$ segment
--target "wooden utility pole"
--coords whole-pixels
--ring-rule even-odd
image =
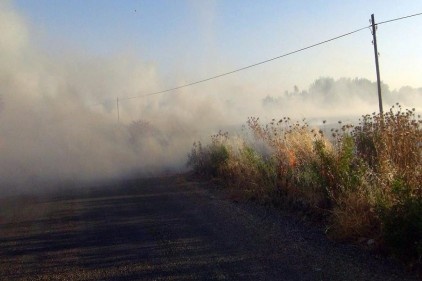
[[[118,123],[120,118],[119,115],[119,99],[118,96],[116,101],[117,103],[117,113]]]
[[[381,87],[380,74],[379,67],[378,54],[376,36],[376,29],[377,27],[375,23],[374,14],[372,14],[371,17],[372,30],[375,58],[376,69],[377,79],[378,96],[379,104],[379,110],[381,115],[383,115],[383,108],[381,92]]]

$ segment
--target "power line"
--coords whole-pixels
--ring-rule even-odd
[[[395,21],[406,19],[408,18],[422,15],[422,13],[418,13],[414,14],[402,17],[389,20],[383,21],[375,24],[378,25],[379,25]]]
[[[240,68],[211,77],[186,84],[172,88],[164,90],[136,96],[128,97],[121,98],[120,100],[126,100],[139,98],[147,96],[155,95],[164,93],[176,90],[194,85],[212,80],[238,72],[260,65],[282,58],[302,51],[324,44],[341,38],[358,32],[368,28],[369,26],[363,27],[350,32],[334,37],[320,42],[288,53],[275,57],[256,63]]]
[[[294,51],[290,52],[262,61],[243,67],[227,72],[204,79],[193,82],[175,87],[159,91],[146,94],[120,98],[119,101],[134,99],[149,96],[156,95],[184,88],[219,78],[245,70],[251,68],[273,61],[279,59],[313,48],[330,42],[353,34],[361,31],[371,27],[370,25],[343,34],[320,42],[303,48],[298,49]],[[417,13],[410,15],[406,16],[388,20],[377,23],[375,25],[379,25],[408,18],[422,15],[422,13]],[[105,101],[93,105],[99,105],[108,102],[106,99]]]

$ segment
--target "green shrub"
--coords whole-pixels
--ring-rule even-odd
[[[382,235],[386,247],[396,256],[408,262],[411,261],[422,261],[422,198],[415,198],[410,197],[401,200],[391,207],[389,208],[384,208],[380,210],[382,225]]]
[[[208,147],[209,151],[209,157],[210,161],[209,166],[209,173],[213,176],[218,176],[220,171],[226,162],[229,158],[229,153],[228,149],[225,145],[221,144],[212,144],[212,145]]]
[[[195,173],[199,175],[207,176],[211,176],[213,177],[218,176],[219,171],[229,157],[229,153],[227,147],[222,144],[218,144],[214,143],[205,147],[199,142],[193,144],[193,147],[191,151],[188,156],[188,160],[187,165],[192,168]]]
[[[266,159],[252,148],[248,146],[244,146],[239,152],[239,159],[243,167],[242,171],[245,185],[248,191],[250,197],[258,200],[267,202],[272,200],[273,194],[275,190],[277,179],[274,163],[271,159]]]

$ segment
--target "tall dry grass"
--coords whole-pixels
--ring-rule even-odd
[[[338,239],[359,241],[372,239],[378,247],[385,249],[407,261],[412,261],[421,264],[422,256],[422,192],[421,188],[422,154],[422,143],[421,118],[415,114],[415,110],[404,110],[398,104],[383,115],[375,114],[363,116],[355,126],[348,124],[344,125],[339,120],[339,127],[331,130],[328,136],[324,129],[312,128],[305,120],[294,121],[286,117],[263,124],[255,117],[249,117],[245,127],[252,137],[232,137],[227,133],[220,133],[212,137],[211,143],[205,146],[199,143],[195,143],[189,156],[189,164],[197,173],[220,178],[226,185],[244,192],[248,198],[277,205],[291,205],[321,215],[326,218],[328,234]],[[258,149],[257,143],[264,144],[266,150]]]

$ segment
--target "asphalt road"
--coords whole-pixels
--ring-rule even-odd
[[[322,230],[305,223],[293,216],[276,210],[249,203],[232,201],[224,191],[216,190],[208,184],[188,181],[179,176],[162,178],[129,180],[105,185],[79,188],[50,195],[13,197],[0,199],[0,280],[384,280],[417,280],[390,260],[372,255],[353,246],[340,244],[326,239]]]

